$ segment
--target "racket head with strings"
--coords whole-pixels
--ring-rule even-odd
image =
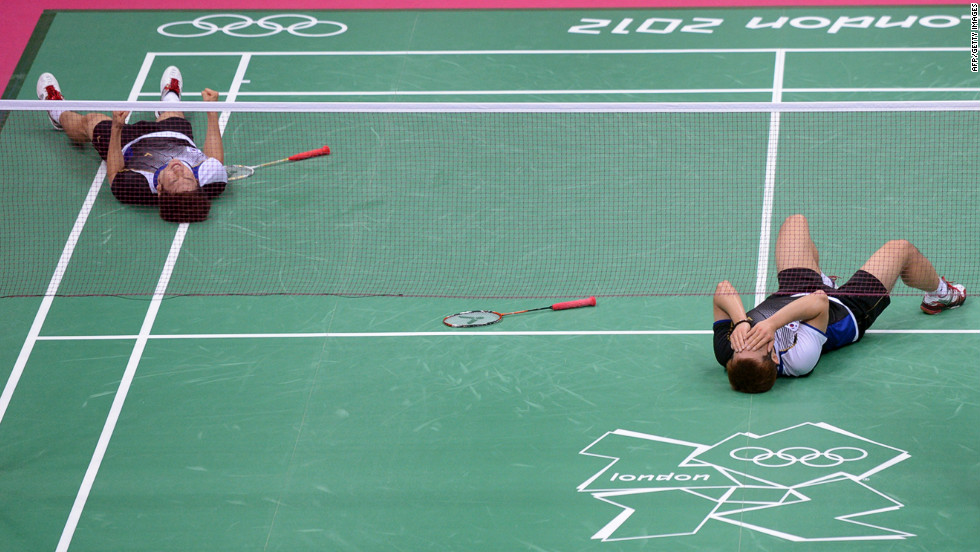
[[[255,171],[254,167],[239,165],[226,165],[225,168],[229,182],[246,178],[252,175]]]
[[[443,323],[449,327],[462,328],[485,326],[497,323],[505,316],[545,310],[564,310],[595,306],[596,298],[592,296],[587,298],[557,303],[549,306],[504,313],[486,310],[467,311],[448,316],[443,319]]]
[[[270,166],[288,162],[292,162],[328,155],[331,153],[330,147],[326,145],[319,148],[300,153],[281,159],[254,166],[234,165],[226,165],[225,167],[228,177],[228,182],[246,178],[252,175],[257,168]]]
[[[462,328],[486,326],[494,324],[498,322],[502,319],[503,315],[497,312],[484,310],[479,310],[475,311],[470,311],[462,312],[448,316],[443,319],[443,323],[447,326],[455,328]]]

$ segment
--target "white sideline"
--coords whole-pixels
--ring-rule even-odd
[[[167,289],[189,227],[189,223],[181,223],[178,228],[139,333],[135,338],[135,344],[111,406],[105,423],[67,519],[55,552],[67,552],[107,450],[144,352],[151,335],[154,323]],[[228,95],[228,101],[234,101],[251,57],[244,55],[241,59]],[[153,60],[153,54],[146,54],[133,93],[137,93],[145,80]],[[219,130],[223,136],[229,113],[222,113],[219,119]]]
[[[102,163],[94,178],[64,247],[46,291],[24,343],[0,396],[0,421],[1,423],[35,344],[38,340],[40,332],[74,251],[84,226],[96,200],[106,174],[106,164]]]

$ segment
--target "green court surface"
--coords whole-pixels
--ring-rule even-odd
[[[329,158],[258,173],[216,200],[209,221],[184,228],[164,223],[153,212],[121,206],[100,183],[98,158],[49,128],[41,113],[11,113],[0,132],[3,275],[0,374],[0,544],[2,550],[464,550],[973,551],[980,540],[980,312],[973,303],[933,318],[920,313],[916,294],[903,287],[861,344],[827,355],[808,378],[780,380],[771,392],[753,397],[732,392],[711,351],[711,293],[717,280],[731,277],[748,303],[775,280],[767,237],[789,213],[807,213],[828,272],[847,276],[883,240],[907,236],[940,265],[940,271],[976,290],[977,282],[977,111],[918,116],[782,113],[771,214],[764,214],[767,149],[775,121],[770,114],[429,113],[231,114],[223,131],[228,157],[247,164],[325,142],[335,150]],[[912,8],[322,12],[273,18],[277,12],[216,16],[207,12],[48,12],[21,67],[31,84],[43,70],[55,73],[70,100],[155,100],[162,68],[177,63],[189,90],[210,86],[236,102],[759,102],[980,100],[980,78],[970,70],[969,8]],[[484,307],[506,312],[597,294],[597,307],[516,315],[484,329],[452,330],[441,324],[447,314]],[[25,144],[39,144],[33,173],[20,165]],[[4,98],[34,99],[31,85]],[[71,232],[81,209],[88,214],[80,233]],[[590,145],[590,156],[561,154]],[[639,187],[652,178],[672,185]],[[30,216],[9,216],[20,205]]]

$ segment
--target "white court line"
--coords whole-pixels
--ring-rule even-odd
[[[163,299],[189,225],[183,222],[179,226],[140,331],[116,393],[104,426],[72,507],[56,549],[57,552],[67,551],[94,483],[133,381],[147,343],[157,314]]]
[[[81,517],[104,458],[144,352],[146,345],[149,341],[155,321],[167,289],[189,227],[189,223],[183,223],[178,226],[162,271],[139,333],[135,338],[135,344],[94,451],[56,548],[56,552],[67,552]],[[228,95],[228,101],[233,101],[240,86],[250,58],[243,55]],[[223,136],[229,113],[225,112],[219,118],[219,130]],[[152,63],[152,56],[148,54],[144,59],[143,68],[147,69]],[[139,75],[145,79],[147,71],[141,71]],[[135,88],[141,87],[143,81],[137,81]]]
[[[864,48],[720,48],[666,49],[634,49],[502,50],[498,49],[480,50],[310,51],[268,51],[180,52],[153,52],[159,56],[269,56],[346,57],[424,56],[517,55],[524,56],[547,55],[673,55],[696,54],[760,54],[773,53],[785,60],[786,53],[824,53],[831,54],[850,53],[969,52],[969,47],[868,47]],[[768,93],[773,90],[758,88],[721,88],[717,89],[622,89],[600,90],[593,89],[575,90],[448,90],[426,91],[341,91],[241,92],[240,96],[291,97],[385,97],[495,95],[597,95],[602,94],[625,95],[707,94]],[[892,88],[802,88],[784,89],[783,92],[804,93],[872,93],[950,92],[979,93],[980,88],[944,87],[940,88],[896,87]]]
[[[568,336],[656,336],[709,335],[713,334],[713,330],[567,330],[545,331],[440,331],[418,332],[295,332],[273,333],[226,333],[204,334],[160,334],[147,336],[151,340],[261,339],[328,339],[359,338],[405,338],[428,337],[473,337]],[[867,334],[960,335],[980,334],[980,329],[869,329]],[[41,336],[38,341],[88,341],[111,340],[132,340],[140,338],[140,335],[111,335]]]
[[[107,172],[106,165],[103,161],[95,175],[68,237],[49,284],[15,364],[0,396],[0,423],[3,418],[22,375],[61,283],[82,232],[100,191]],[[129,94],[128,101],[137,101],[140,90],[140,85],[148,72],[152,63],[151,59],[145,58],[133,87]]]
[[[770,122],[767,145],[767,151],[760,225],[760,237],[758,246],[757,277],[755,289],[755,305],[757,306],[764,300],[768,276],[769,256],[769,249],[775,193],[775,185],[780,125],[780,112],[774,110],[770,115]],[[774,72],[772,94],[772,102],[782,102],[782,87],[784,78],[785,62],[785,50],[776,50],[775,55]]]
[[[142,354],[146,339],[138,339],[113,402],[105,425],[72,507],[56,548],[58,552],[66,551],[70,543],[96,475],[106,449],[122,404],[135,372],[136,361]],[[152,56],[145,56],[130,94],[130,100],[134,102],[146,80],[153,61]],[[141,334],[149,335],[149,329],[159,307],[159,302],[154,296],[141,329]],[[160,282],[169,281],[169,274],[168,270],[172,270],[172,264],[165,264]],[[105,162],[99,172],[105,177]],[[96,176],[101,186],[102,179]]]
[[[282,92],[242,92],[239,96],[278,97],[332,97],[355,96],[401,96],[500,95],[585,95],[611,94],[632,95],[696,94],[771,93],[769,88],[732,88],[730,89],[563,89],[548,89],[538,90],[534,89],[461,90],[437,90],[401,91],[397,90],[383,91],[304,91]]]
[[[35,345],[40,336],[40,332],[53,301],[78,242],[80,236],[94,205],[106,174],[106,166],[103,161],[94,178],[67,240],[39,308],[16,361],[0,396],[0,423],[3,418]]]
[[[235,101],[239,95],[241,86],[245,79],[245,74],[252,57],[247,54],[243,54],[240,60],[230,88],[226,96],[226,101]],[[220,132],[223,136],[231,111],[224,111],[220,113],[219,122],[219,126]]]
[[[705,94],[772,93],[772,88],[718,88],[716,89],[613,89],[517,90],[513,89],[507,90],[500,89],[492,90],[437,90],[415,91],[378,91],[374,90],[352,91],[317,91],[243,92],[238,95],[242,97],[339,97],[362,96],[453,96],[482,95],[597,95],[602,94],[631,95]],[[853,87],[855,88],[783,88],[782,93],[926,93],[937,92],[980,93],[980,87],[941,87],[933,88],[911,87],[869,88]],[[141,96],[156,97],[154,93],[142,93]]]
[[[134,81],[134,87],[130,94],[130,98],[134,101],[138,99],[138,97],[144,95],[141,91],[143,86],[147,81],[151,69],[154,61],[154,55],[146,55]],[[160,93],[151,94],[156,98],[160,100]]]
[[[324,51],[241,51],[201,53],[197,52],[155,52],[160,56],[271,56],[344,57],[425,56],[516,55],[525,56],[546,55],[663,55],[706,54],[762,54],[773,53],[785,60],[786,53],[824,53],[831,54],[850,53],[969,52],[969,47],[868,47],[864,48],[713,48],[673,49],[582,49],[462,50]],[[759,88],[721,88],[717,89],[620,89],[600,90],[594,89],[572,90],[470,90],[390,91],[367,90],[353,91],[241,92],[240,96],[275,97],[317,97],[328,98],[351,97],[418,97],[539,95],[544,96],[567,95],[601,95],[732,94],[770,93],[774,90]],[[783,89],[782,92],[803,93],[883,93],[948,92],[979,93],[980,88],[966,88],[946,87],[940,88],[897,87],[893,88],[805,88]]]
[[[184,112],[206,112],[218,109],[230,112],[274,111],[292,113],[496,113],[765,113],[774,111],[797,113],[814,113],[829,112],[840,113],[908,111],[923,112],[953,111],[980,112],[980,102],[973,100],[918,101],[914,100],[848,101],[809,101],[775,103],[768,101],[685,101],[661,102],[639,101],[558,102],[524,101],[435,102],[429,101],[404,102],[388,101],[383,102],[353,101],[320,102],[272,101],[238,102],[187,102],[180,105]],[[70,110],[95,111],[128,110],[136,112],[172,108],[171,103],[156,101],[75,101],[65,100],[63,107]],[[43,100],[0,100],[0,108],[12,111],[37,110],[49,107]]]
[[[980,87],[936,87],[932,88],[926,87],[876,87],[854,88],[835,88],[784,88],[784,92],[799,93],[866,93],[897,92],[965,92],[973,93],[980,92]]]
[[[183,52],[177,51],[171,52],[165,51],[153,52],[151,55],[184,57],[231,56],[236,57],[247,53],[253,56],[324,56],[335,57],[358,56],[400,56],[481,55],[611,55],[654,54],[662,55],[673,54],[770,53],[781,51],[789,53],[856,53],[945,52],[969,52],[971,47],[868,47],[866,48],[715,48],[669,49],[548,49],[537,50],[529,49],[504,50],[500,49],[480,50],[390,50],[386,51],[374,50],[344,51],[247,51]]]

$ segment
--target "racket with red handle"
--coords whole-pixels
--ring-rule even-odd
[[[592,306],[596,306],[596,300],[594,296],[589,298],[557,303],[550,306],[529,309],[505,313],[486,310],[468,311],[455,314],[448,316],[443,319],[443,323],[448,326],[456,328],[485,326],[497,323],[505,316],[544,310],[564,310]]]
[[[320,148],[296,154],[282,159],[253,166],[237,165],[227,165],[225,168],[228,175],[228,181],[240,180],[252,175],[256,169],[288,162],[292,162],[328,155],[330,154],[330,148],[326,145]]]

